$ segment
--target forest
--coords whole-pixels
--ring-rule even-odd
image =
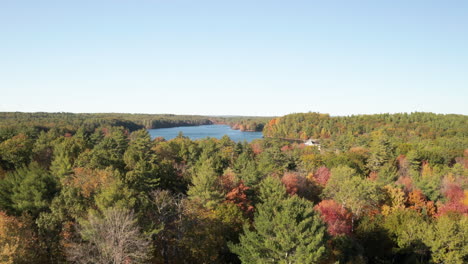
[[[218,118],[194,116],[110,114],[30,113],[0,113],[0,263],[159,263],[163,264],[196,263],[318,263],[323,264],[346,263],[445,263],[462,264],[468,262],[468,116],[419,113],[364,115],[338,117],[317,113],[301,113],[269,118]],[[193,140],[181,135],[169,141],[159,138],[152,140],[146,128],[210,123],[243,124],[245,130],[263,130],[265,138],[237,144],[228,137]],[[317,144],[310,147],[297,140],[313,139]]]
[[[89,131],[93,131],[100,126],[118,126],[122,127],[130,132],[144,128],[148,129],[167,128],[182,126],[192,126],[218,124],[225,124],[230,126],[234,129],[239,129],[243,131],[262,131],[264,126],[272,119],[268,117],[240,116],[206,116],[190,115],[156,114],[134,114],[112,113],[95,113],[89,114],[83,113],[79,114],[71,113],[50,113],[40,112],[34,113],[12,112],[0,112],[0,137],[5,134],[10,135],[21,133],[36,133],[39,131],[47,131],[53,128],[59,128],[69,133],[75,133],[79,128]]]

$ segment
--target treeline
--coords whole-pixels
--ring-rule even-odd
[[[430,113],[423,113],[417,112],[413,113],[362,115],[344,116],[339,116],[333,117],[328,114],[314,113],[310,112],[308,113],[302,113],[292,114],[270,120],[264,131],[265,135],[271,137],[278,137],[300,139],[316,138],[338,140],[339,138],[347,135],[356,137],[366,135],[374,131],[384,129],[396,137],[406,140],[410,140],[416,137],[426,139],[435,139],[441,137],[466,137],[468,133],[468,116],[451,114],[447,115]]]
[[[0,128],[5,129],[9,128],[18,130],[21,129],[25,130],[32,129],[47,130],[53,128],[58,128],[68,132],[76,132],[78,128],[83,127],[88,131],[92,131],[97,127],[105,125],[114,126],[122,126],[130,131],[134,131],[143,128],[151,129],[156,128],[165,128],[179,126],[191,126],[212,124],[209,118],[201,116],[187,115],[157,114],[159,115],[143,114],[104,113],[81,113],[77,114],[73,113],[40,113],[4,112],[0,112]]]
[[[327,114],[313,113],[298,113],[272,119],[266,126],[263,132],[266,137],[298,139],[318,139],[321,145],[327,148],[342,151],[346,151],[354,147],[367,147],[371,145],[373,135],[378,132],[384,133],[397,149],[399,154],[405,155],[412,151],[418,152],[422,159],[430,159],[446,164],[453,163],[454,158],[462,154],[468,143],[468,117],[463,115],[447,115],[428,113],[360,115],[355,116],[333,117]]]
[[[225,124],[229,125],[232,129],[243,131],[252,131],[259,132],[263,131],[264,126],[274,117],[255,117],[239,116],[235,116],[233,117],[216,117],[212,119],[214,123],[219,124]]]
[[[52,128],[57,128],[70,133],[75,133],[80,127],[88,131],[92,131],[100,126],[121,126],[130,131],[134,131],[143,128],[149,129],[166,128],[181,126],[191,126],[221,124],[226,124],[230,126],[234,129],[238,129],[242,131],[262,131],[264,126],[272,117],[246,117],[242,116],[228,117],[188,115],[158,114],[134,114],[112,113],[81,113],[77,114],[73,113],[42,113],[0,112],[0,127],[4,132],[9,130],[8,134],[14,134],[19,131],[30,133],[35,130],[39,130],[46,131]]]
[[[211,138],[194,141],[181,136],[169,141],[151,138],[145,129],[133,131],[123,127],[103,125],[90,132],[80,128],[73,135],[58,128],[36,132],[37,137],[19,132],[0,141],[0,259],[9,263],[325,263],[466,263],[468,258],[468,147],[466,136],[456,140],[457,134],[443,134],[444,127],[434,128],[435,139],[422,132],[412,139],[401,133],[393,133],[382,123],[366,133],[353,136],[353,140],[346,144],[319,137],[321,141],[330,140],[320,148],[269,138],[257,140],[251,143],[235,143],[226,136],[219,140]],[[454,122],[449,129],[462,132],[465,122]],[[448,154],[441,153],[440,149],[449,150]],[[438,116],[442,124],[445,116]]]

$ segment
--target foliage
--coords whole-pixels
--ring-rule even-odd
[[[238,254],[243,263],[317,263],[325,253],[325,228],[319,217],[314,213],[311,203],[303,199],[296,196],[285,198],[285,188],[281,186],[280,182],[276,180],[267,180],[262,184],[261,191],[263,203],[259,205],[254,219],[255,223],[254,230],[250,229],[249,225],[244,225],[244,233],[240,238],[240,244],[230,246],[231,250]],[[276,194],[283,194],[279,196],[270,196]]]
[[[426,235],[425,240],[426,244],[430,247],[432,255],[432,260],[436,263],[441,263],[460,264],[465,263],[468,259],[468,245],[467,241],[468,233],[468,218],[457,215],[447,215],[439,218],[432,226],[432,227]]]
[[[79,240],[71,244],[67,252],[68,259],[73,263],[107,263],[143,263],[148,257],[149,249],[149,241],[140,232],[132,213],[126,210],[120,209],[110,208],[103,212],[103,217],[90,213],[86,220],[82,221],[78,228]]]
[[[360,218],[366,211],[368,212],[375,209],[381,197],[381,193],[378,189],[375,183],[367,179],[364,179],[356,174],[355,170],[345,166],[331,169],[331,176],[323,193],[324,197],[333,199],[347,209],[353,214],[353,221],[355,217]]]
[[[4,264],[23,263],[29,263],[30,260],[39,257],[34,254],[34,249],[37,238],[31,227],[31,220],[26,217],[17,218],[12,216],[8,216],[5,212],[0,212],[0,263]]]
[[[327,224],[328,228],[328,233],[333,236],[342,235],[350,235],[352,230],[351,215],[347,210],[333,200],[323,200],[313,208],[320,213],[322,220]]]
[[[295,114],[277,118],[221,117],[113,114],[27,113],[0,113],[0,260],[9,263],[50,263],[116,261],[174,264],[185,263],[462,263],[468,262],[466,250],[468,199],[468,129],[466,116],[423,113],[366,115],[338,117],[315,113]],[[205,124],[223,123],[242,130],[259,130],[265,123],[264,138],[248,143],[233,142],[229,137],[192,140],[182,134],[172,140],[152,139],[144,128]],[[320,146],[306,146],[302,140],[313,138]],[[111,236],[129,246],[126,250],[112,242]],[[111,231],[120,230],[129,238]],[[113,225],[111,219],[120,221]]]
[[[37,163],[32,163],[30,166],[21,168],[14,172],[9,173],[0,183],[0,205],[3,210],[6,210],[10,213],[18,215],[24,212],[29,213],[37,217],[39,213],[48,209],[51,201],[58,191],[57,181],[49,172],[42,168]]]
[[[223,199],[223,194],[218,190],[217,179],[217,175],[213,167],[213,163],[212,159],[208,159],[202,163],[202,164],[197,170],[196,174],[193,178],[192,182],[192,186],[190,186],[188,192],[189,198],[197,201],[208,208],[212,208]]]

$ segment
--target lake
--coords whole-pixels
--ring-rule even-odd
[[[172,139],[178,136],[179,132],[182,132],[184,136],[188,137],[193,140],[198,139],[209,137],[221,139],[225,135],[229,136],[233,141],[240,142],[246,141],[251,142],[252,140],[262,138],[262,132],[243,132],[239,130],[235,130],[231,129],[229,125],[203,125],[201,126],[188,126],[168,128],[152,129],[147,130],[153,139],[157,137],[162,137],[168,140]]]

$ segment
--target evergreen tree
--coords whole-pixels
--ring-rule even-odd
[[[16,171],[9,174],[0,183],[0,209],[5,210],[18,215],[24,212],[30,213],[32,216],[37,217],[41,211],[47,210],[50,206],[50,202],[58,191],[58,184],[54,177],[36,163],[32,163],[30,166],[21,168]]]
[[[189,187],[188,194],[189,198],[198,201],[203,205],[209,208],[214,208],[223,198],[223,194],[218,190],[217,181],[217,175],[213,166],[213,162],[211,158],[210,158],[202,162],[200,167],[196,171],[196,173],[192,179],[192,186]]]
[[[262,182],[260,192],[262,203],[258,205],[257,211],[254,220],[254,229],[251,229],[249,224],[244,225],[244,234],[240,236],[240,244],[230,244],[230,250],[239,255],[240,260],[244,263],[317,263],[325,253],[325,244],[326,228],[313,208],[313,204],[306,200],[297,196],[287,197],[285,188],[278,179],[274,179],[271,176]]]
[[[391,159],[394,153],[394,147],[387,136],[380,131],[373,134],[373,139],[371,143],[370,149],[371,153],[368,162],[368,168],[372,171],[379,171],[381,167]]]
[[[139,191],[147,191],[154,190],[159,185],[160,179],[158,172],[158,167],[156,163],[156,158],[154,154],[151,150],[151,138],[146,130],[139,130],[131,134],[131,141],[123,156],[124,161],[128,170],[125,176],[125,183]]]
[[[234,164],[234,171],[239,175],[239,179],[243,181],[246,185],[252,187],[256,186],[259,182],[261,178],[261,176],[257,169],[257,167],[252,153],[244,152],[240,154],[238,158]]]

